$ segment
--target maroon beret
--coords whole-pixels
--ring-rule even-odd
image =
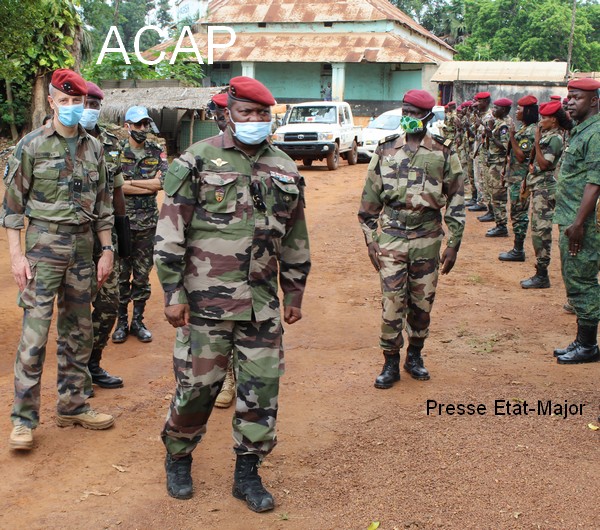
[[[541,103],[539,107],[539,114],[543,116],[550,116],[556,113],[560,109],[562,109],[562,105],[560,101],[554,100],[549,102]]]
[[[104,93],[103,92],[95,83],[87,81],[86,83],[87,89],[87,93],[88,97],[93,97],[103,101],[104,97]]]
[[[225,108],[227,107],[227,103],[228,97],[227,93],[223,93],[212,96],[212,100],[218,107]]]
[[[85,80],[80,75],[73,71],[68,69],[58,69],[52,74],[51,85],[63,93],[73,96],[82,96],[88,94],[88,89]]]
[[[600,89],[600,80],[596,79],[588,78],[580,78],[582,79],[573,80],[568,83],[567,88],[570,89],[577,89],[587,91],[592,91]]]
[[[454,106],[456,106],[456,102],[455,101],[451,101],[447,103],[448,108],[449,107]]]
[[[405,102],[413,105],[418,108],[426,110],[431,110],[435,106],[436,102],[434,98],[431,94],[424,90],[412,89],[405,93],[403,100]]]
[[[496,100],[492,103],[496,106],[501,107],[511,107],[513,103],[513,101],[507,98],[501,98]]]
[[[561,101],[562,97],[558,95],[551,95],[550,97],[550,101],[551,100]]]
[[[483,99],[490,98],[491,96],[490,92],[478,92],[474,97],[474,99],[478,100]]]
[[[276,101],[269,90],[260,82],[252,78],[244,76],[239,76],[231,79],[229,85],[229,95],[236,100],[253,102],[268,106],[275,105]]]
[[[568,99],[566,96],[565,98],[563,98],[562,103],[564,106],[564,104],[568,103]]]
[[[526,106],[530,105],[537,104],[538,101],[536,97],[532,95],[528,95],[521,97],[517,102],[517,104],[521,106]]]
[[[464,104],[461,104],[465,107],[471,107],[473,103],[471,102],[473,101],[468,100],[462,103]]]

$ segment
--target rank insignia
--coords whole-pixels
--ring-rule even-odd
[[[221,167],[227,164],[228,164],[228,162],[221,159],[222,158],[218,158],[214,160],[211,160],[212,163],[218,167]]]
[[[294,183],[294,178],[291,176],[286,175],[272,171],[270,171],[270,177],[274,179],[286,184],[290,184]]]
[[[215,198],[218,203],[222,202],[224,198],[225,194],[225,192],[224,188],[217,188],[215,192]]]

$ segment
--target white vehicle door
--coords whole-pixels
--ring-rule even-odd
[[[341,142],[340,149],[349,149],[351,145],[353,132],[352,127],[352,122],[349,115],[348,107],[344,105],[345,106],[340,107],[341,117],[341,136]]]

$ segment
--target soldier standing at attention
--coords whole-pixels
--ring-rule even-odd
[[[99,140],[103,146],[107,173],[107,179],[115,216],[115,228],[112,235],[112,242],[115,250],[118,246],[116,230],[125,225],[125,201],[122,189],[123,181],[120,164],[120,153],[119,138],[97,125],[104,94],[96,84],[86,81],[88,91],[82,116],[80,122],[88,134]],[[92,317],[94,336],[94,342],[88,366],[92,382],[102,388],[119,388],[123,386],[123,380],[119,377],[111,375],[100,366],[103,351],[106,346],[116,319],[119,301],[118,281],[119,259],[115,257],[113,269],[109,276],[97,293],[92,303],[93,307]],[[99,239],[95,236],[94,247],[94,260],[96,265],[102,253]],[[87,389],[88,394],[92,394],[91,389]]]
[[[60,69],[53,73],[47,101],[55,113],[52,121],[26,135],[18,144],[10,160],[5,178],[6,192],[0,217],[7,232],[12,272],[19,289],[18,303],[24,310],[22,331],[14,367],[15,394],[11,417],[14,427],[10,437],[10,449],[29,450],[34,446],[32,432],[39,424],[41,379],[54,303],[57,297],[57,319],[58,397],[56,423],[61,427],[77,424],[90,429],[106,429],[114,424],[112,415],[94,412],[86,402],[85,388],[91,384],[87,366],[92,348],[93,336],[91,314],[91,298],[97,282],[100,288],[109,275],[113,265],[113,251],[111,241],[113,218],[102,145],[79,125],[87,92],[85,81],[75,71]],[[93,260],[94,232],[100,240],[102,252],[96,269]],[[24,217],[29,220],[26,232],[24,255],[21,247],[20,232],[25,226]]]
[[[228,126],[224,133],[192,145],[171,166],[165,180],[165,197],[157,229],[155,259],[158,275],[165,293],[165,314],[169,323],[177,329],[174,353],[174,367],[177,386],[162,434],[167,453],[165,462],[168,494],[176,498],[187,499],[193,495],[191,472],[192,452],[205,434],[208,420],[225,375],[229,357],[233,355],[237,384],[237,397],[233,422],[234,449],[236,460],[232,495],[245,501],[251,510],[261,512],[274,509],[274,498],[263,486],[258,471],[259,465],[275,446],[279,383],[283,370],[282,326],[278,293],[279,282],[283,293],[283,320],[290,325],[301,319],[301,303],[310,266],[308,236],[304,213],[303,181],[293,160],[268,142],[271,126],[271,106],[276,103],[268,89],[258,81],[244,76],[231,78],[226,113]]]
[[[472,206],[477,207],[478,199],[478,191],[475,183],[474,166],[472,155],[474,139],[474,136],[471,123],[472,109],[472,103],[470,100],[462,103],[464,115],[462,121],[463,137],[465,157],[465,165],[461,164],[463,168],[465,187],[469,186],[471,192],[470,199],[464,205],[470,207]]]
[[[598,281],[598,272],[600,268],[600,224],[597,225],[594,210],[600,195],[600,82],[596,79],[584,78],[568,82],[568,108],[570,116],[577,124],[570,132],[569,146],[565,151],[558,176],[557,201],[553,222],[559,225],[559,245],[561,260],[561,269],[569,301],[574,308],[577,316],[577,338],[568,347],[554,351],[558,364],[574,364],[600,361],[600,353],[597,342],[598,323],[600,319],[600,285]]]
[[[499,260],[521,262],[525,261],[524,243],[529,222],[528,214],[529,208],[529,196],[522,196],[521,191],[522,184],[527,175],[530,157],[535,139],[535,131],[538,119],[538,113],[537,98],[528,94],[517,101],[516,119],[522,123],[520,130],[516,131],[513,123],[509,129],[511,146],[509,167],[506,173],[505,181],[508,185],[508,194],[510,202],[510,213],[512,226],[514,234],[514,248],[508,252],[504,252],[499,255]]]
[[[151,342],[152,335],[143,322],[145,307],[151,293],[149,277],[152,267],[154,239],[158,217],[157,194],[162,188],[162,183],[168,167],[165,153],[159,145],[146,139],[152,125],[154,132],[158,132],[145,107],[135,106],[126,111],[125,126],[129,133],[129,138],[122,144],[121,167],[125,181],[123,188],[126,210],[131,230],[131,255],[120,259],[118,323],[111,340],[116,343],[125,342],[129,333],[133,334],[142,342]],[[130,328],[128,321],[128,304],[133,300],[133,314]]]
[[[491,96],[490,92],[479,92],[474,96],[475,106],[473,117],[473,126],[475,133],[475,139],[473,156],[474,164],[474,173],[476,184],[478,187],[478,204],[469,208],[470,211],[488,211],[483,215],[476,218],[482,222],[491,222],[495,220],[492,209],[491,197],[487,188],[488,182],[487,150],[488,146],[485,134],[485,124],[494,120],[490,110]]]
[[[457,113],[456,108],[456,104],[454,101],[450,101],[445,107],[444,128],[444,137],[454,143],[455,142]]]
[[[507,222],[507,191],[504,179],[504,175],[507,163],[507,155],[510,142],[510,135],[509,130],[513,123],[512,119],[509,115],[513,101],[505,97],[494,101],[492,113],[495,119],[492,126],[486,126],[486,135],[489,147],[486,161],[488,166],[489,188],[492,204],[492,210],[494,215],[496,226],[486,232],[486,237],[508,237]]]
[[[429,333],[430,314],[435,295],[440,261],[442,275],[449,273],[454,266],[463,233],[465,219],[462,170],[457,155],[445,146],[444,138],[427,136],[426,125],[433,115],[434,98],[425,90],[410,90],[403,97],[401,125],[405,132],[405,138],[395,134],[382,140],[370,162],[358,216],[367,244],[369,258],[380,275],[382,294],[382,320],[380,342],[385,360],[381,374],[375,379],[375,388],[387,389],[400,379],[400,350],[404,344],[402,330],[405,321],[409,343],[404,368],[414,379],[428,380],[430,376],[424,365],[421,354],[424,342]],[[440,260],[440,250],[444,233],[441,220],[441,210],[445,207],[444,221],[451,232]]]

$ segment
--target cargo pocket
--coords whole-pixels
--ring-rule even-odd
[[[32,276],[27,282],[25,287],[23,291],[19,292],[17,301],[19,306],[24,309],[30,309],[34,308],[37,304],[36,299],[37,299],[36,294],[37,285],[36,276],[36,263],[32,263],[29,259],[29,263]]]
[[[236,212],[237,200],[237,184],[239,173],[224,173],[200,172],[200,180],[199,201],[201,206],[208,212],[222,214],[230,214]]]
[[[33,184],[31,192],[34,199],[40,202],[49,203],[54,203],[57,201],[59,189],[59,185],[60,169],[47,168],[34,174]]]
[[[285,218],[290,218],[291,214],[297,203],[300,192],[298,186],[294,183],[284,183],[272,177],[274,201],[273,206],[273,214],[278,217]]]

